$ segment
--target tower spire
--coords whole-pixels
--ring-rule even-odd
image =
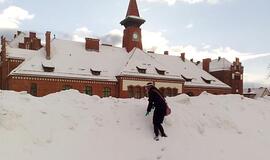
[[[140,17],[138,8],[136,0],[130,0],[128,8],[126,15],[126,17],[131,16],[135,16]]]
[[[139,12],[136,0],[130,0],[128,8],[125,19],[119,23],[125,27],[122,46],[129,52],[135,47],[142,49],[143,49],[142,45],[141,34],[141,30],[140,26],[146,21],[142,18],[141,19]]]

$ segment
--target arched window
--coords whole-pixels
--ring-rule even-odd
[[[160,92],[161,92],[163,97],[165,97],[165,88],[161,87],[160,89],[159,87]]]
[[[84,93],[88,95],[92,96],[92,87],[90,86],[85,86]]]
[[[130,98],[134,97],[134,87],[132,86],[128,86],[128,97]]]
[[[111,88],[107,87],[106,86],[103,90],[103,97],[107,97],[111,96]]]
[[[172,95],[172,89],[168,87],[167,89],[166,87],[166,96],[171,97]]]
[[[134,89],[134,97],[138,99],[141,98],[141,87],[140,86],[136,86]]]
[[[172,92],[172,96],[177,96],[178,94],[178,89],[177,88],[173,88]]]
[[[35,83],[31,83],[30,94],[33,96],[37,96],[37,84]]]
[[[144,87],[141,87],[141,98],[146,97],[147,97],[147,95],[146,91]]]

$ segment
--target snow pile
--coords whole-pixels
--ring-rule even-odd
[[[270,154],[270,97],[254,100],[237,95],[216,96],[204,93],[197,97],[190,97],[183,95],[167,99],[173,114],[166,118],[163,126],[169,138],[162,138],[157,142],[153,140],[152,121],[152,115],[145,117],[147,102],[146,98],[138,100],[132,99],[100,98],[96,96],[88,96],[73,90],[69,90],[39,98],[33,97],[23,92],[0,91],[0,151],[1,159],[6,160],[87,160],[91,159],[100,160],[157,160],[161,159],[168,160],[177,160],[181,159],[188,160],[237,160],[241,159],[250,160],[270,160]]]

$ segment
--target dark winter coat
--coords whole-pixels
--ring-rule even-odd
[[[154,124],[158,124],[163,122],[166,111],[166,103],[163,97],[161,97],[162,95],[158,89],[156,87],[152,86],[149,90],[148,92],[149,100],[148,98],[149,103],[148,105],[147,112],[150,112],[152,108],[154,108],[154,112],[153,121]]]

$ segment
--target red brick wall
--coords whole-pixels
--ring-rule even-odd
[[[124,30],[123,43],[123,48],[126,48],[129,53],[134,47],[136,47],[141,49],[143,48],[142,45],[141,33],[141,29],[137,27],[128,27]],[[133,34],[134,32],[138,33],[138,41],[133,41]]]
[[[2,68],[1,75],[1,80],[2,78],[1,83],[1,89],[3,90],[7,89],[7,83],[6,79],[8,74],[8,64],[7,66],[8,62],[6,61],[5,60],[2,64],[1,70]]]
[[[9,79],[9,88],[10,90],[21,91],[25,91],[30,92],[31,84],[32,83],[36,83],[37,85],[37,96],[43,96],[51,93],[58,92],[62,90],[64,85],[70,85],[72,88],[77,90],[83,93],[85,86],[91,86],[92,88],[93,95],[97,95],[101,97],[103,96],[103,87],[107,87],[111,89],[111,96],[116,97],[116,93],[117,89],[116,82],[103,82],[85,81],[66,79],[59,79],[55,78],[51,79],[40,78],[22,77],[16,77],[14,76]]]
[[[232,74],[233,72],[228,70],[226,71],[219,71],[211,72],[210,74],[214,76],[221,81],[228,85],[232,87],[232,93],[235,94],[243,94],[243,80],[237,80],[232,78]],[[236,91],[237,89],[238,91],[238,92]]]
[[[211,72],[209,73],[224,83],[230,86],[232,85],[232,80],[231,82],[232,78],[232,72],[228,70],[226,71],[222,70],[224,71],[219,71]]]
[[[194,96],[196,96],[200,95],[203,91],[207,91],[209,93],[217,95],[224,94],[231,94],[231,89],[219,88],[210,88],[194,87],[184,86],[184,88],[183,93]]]
[[[1,72],[1,82],[0,89],[8,89],[7,78],[8,74],[17,67],[24,61],[22,60],[10,59],[6,59],[8,60],[2,63]]]

